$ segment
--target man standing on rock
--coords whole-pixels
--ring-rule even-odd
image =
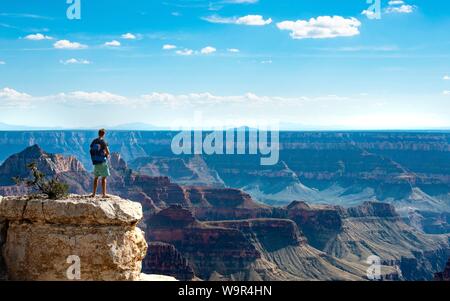
[[[90,153],[93,165],[94,165],[94,176],[93,193],[90,197],[95,197],[97,192],[98,182],[99,177],[103,178],[102,179],[102,195],[105,199],[108,197],[106,193],[106,180],[110,173],[108,164],[107,159],[109,157],[110,153],[107,142],[103,139],[106,133],[105,129],[100,129],[98,132],[98,138],[93,140],[90,146]]]

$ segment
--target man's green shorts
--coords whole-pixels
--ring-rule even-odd
[[[97,177],[106,177],[110,176],[109,166],[108,165],[106,161],[105,163],[94,165],[94,176]]]

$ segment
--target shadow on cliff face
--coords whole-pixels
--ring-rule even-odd
[[[254,246],[248,241],[241,231],[234,229],[212,226],[198,222],[187,209],[184,209],[179,206],[172,206],[149,218],[147,222],[147,229],[146,237],[148,241],[155,242],[163,242],[171,244],[188,260],[192,269],[198,277],[208,280],[212,273],[217,272],[224,275],[228,275],[242,272],[249,264],[257,259],[261,256]]]
[[[308,242],[297,226],[294,221],[286,219],[273,219],[269,218],[267,219],[255,219],[236,221],[224,221],[208,222],[207,225],[236,229],[242,232],[249,241],[253,243],[261,246],[261,248],[268,252],[274,252],[290,246],[299,246]]]
[[[181,281],[189,281],[194,279],[195,275],[193,270],[188,260],[171,244],[160,242],[149,242],[147,254],[143,262],[142,272],[146,274],[154,274],[171,276]]]

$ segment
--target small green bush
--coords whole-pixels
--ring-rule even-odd
[[[23,179],[19,177],[14,177],[13,180],[17,185],[25,185],[32,188],[40,193],[46,195],[50,199],[57,199],[62,198],[67,196],[69,190],[69,186],[65,183],[61,182],[56,178],[48,179],[46,175],[39,170],[35,162],[34,162],[27,165],[27,168],[30,170],[32,177],[31,179]]]

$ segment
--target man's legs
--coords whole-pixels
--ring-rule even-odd
[[[107,178],[106,177],[102,177],[102,191],[103,197],[107,197],[106,190],[106,182]]]
[[[96,177],[94,178],[93,191],[93,195],[92,193],[91,197],[95,197],[98,185],[98,177]]]

